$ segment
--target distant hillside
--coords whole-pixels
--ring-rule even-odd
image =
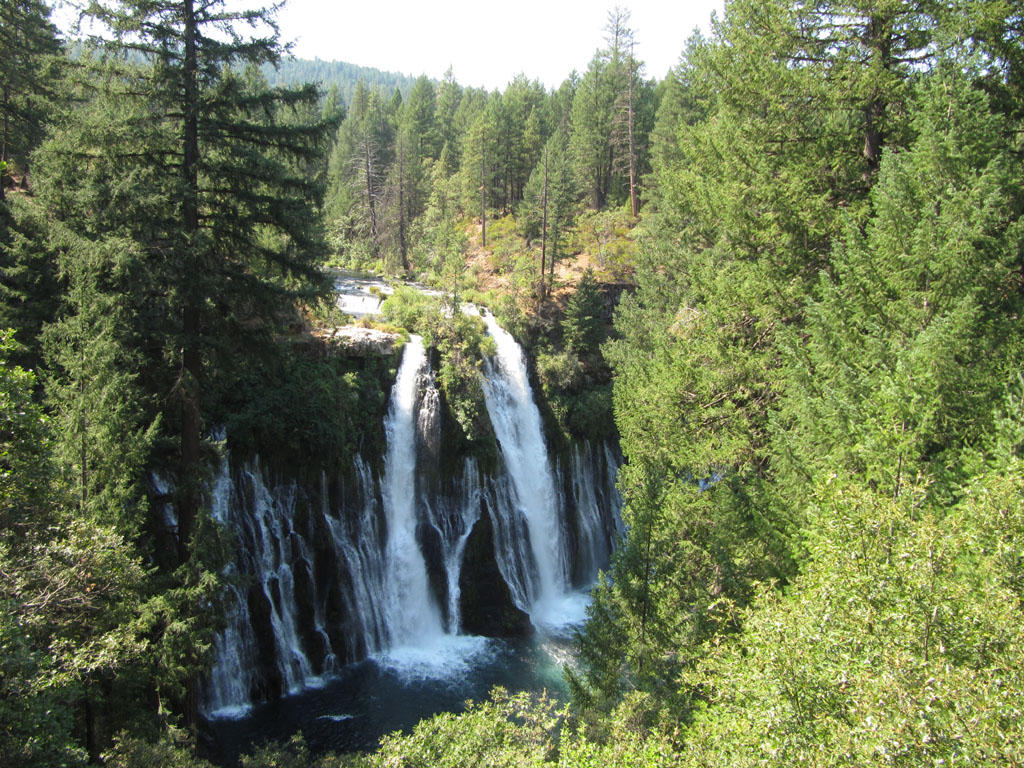
[[[314,82],[323,84],[325,91],[333,85],[337,86],[340,95],[346,105],[350,103],[357,84],[362,79],[370,89],[378,85],[385,94],[390,95],[397,87],[402,94],[403,98],[407,97],[417,78],[399,73],[382,71],[375,68],[360,66],[344,62],[300,59],[283,59],[277,69],[269,65],[263,66],[263,74],[271,85],[294,85],[307,82]]]

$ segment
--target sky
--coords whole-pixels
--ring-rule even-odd
[[[518,73],[541,81],[547,88],[557,88],[573,70],[584,73],[595,51],[605,45],[603,29],[615,0],[605,3],[588,0],[520,0],[504,3],[475,0],[365,0],[358,2],[322,0],[289,0],[278,16],[283,41],[294,42],[293,53],[297,58],[335,60],[416,76],[423,74],[439,80],[451,65],[455,79],[460,85],[502,90]],[[712,11],[722,12],[723,0],[617,0],[631,13],[630,26],[635,32],[637,58],[645,62],[647,76],[661,79],[675,65],[692,31],[699,26],[707,33]]]

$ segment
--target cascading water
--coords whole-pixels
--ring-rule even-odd
[[[485,638],[460,635],[464,612],[473,611],[473,631],[488,634],[503,618],[487,614],[495,597],[528,613],[535,626],[552,627],[581,618],[581,592],[606,563],[615,537],[620,503],[614,485],[617,460],[609,451],[582,444],[559,458],[549,457],[520,347],[489,315],[484,316],[499,352],[485,364],[484,393],[502,458],[494,469],[485,473],[471,456],[456,462],[445,460],[440,427],[440,403],[422,341],[414,336],[405,347],[385,420],[387,447],[379,477],[372,457],[357,457],[349,473],[312,483],[278,475],[255,459],[237,462],[226,456],[210,495],[214,517],[238,536],[238,558],[226,571],[227,626],[215,640],[215,663],[205,685],[204,711],[211,716],[239,715],[254,701],[273,699],[318,684],[368,656],[383,667],[416,677],[439,677],[464,672],[486,643]],[[490,558],[491,572],[480,558]]]
[[[536,578],[523,585],[519,592],[527,597],[528,605],[519,606],[529,611],[534,619],[544,623],[559,622],[559,613],[571,586],[567,546],[567,536],[560,510],[539,413],[530,388],[525,358],[519,345],[511,335],[499,326],[492,314],[486,312],[483,317],[498,349],[495,358],[485,361],[484,393],[488,411],[512,485],[515,512],[525,519]],[[524,569],[509,567],[507,576]]]
[[[386,550],[386,615],[390,646],[400,648],[415,645],[434,645],[444,633],[440,612],[435,598],[430,590],[426,564],[421,548],[416,539],[417,519],[416,508],[416,411],[421,371],[426,365],[426,355],[420,338],[413,335],[406,347],[391,397],[391,404],[386,425],[388,447],[382,491],[388,531]]]

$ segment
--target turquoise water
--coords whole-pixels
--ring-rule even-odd
[[[537,634],[530,638],[510,641],[484,638],[468,638],[460,656],[430,663],[397,652],[344,668],[338,676],[317,686],[275,702],[254,707],[244,718],[215,720],[210,724],[212,759],[229,766],[254,746],[270,741],[286,741],[299,731],[313,753],[375,750],[382,736],[397,730],[409,732],[419,720],[438,713],[463,711],[468,700],[486,700],[492,688],[500,685],[511,691],[548,692],[552,697],[564,699],[567,693],[562,672],[564,665],[572,663],[572,641],[569,633],[554,637]]]

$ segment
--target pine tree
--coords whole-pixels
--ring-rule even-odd
[[[581,194],[588,199],[591,207],[596,210],[631,199],[646,164],[644,144],[653,108],[640,75],[642,64],[633,58],[634,33],[628,26],[630,13],[617,6],[608,15],[608,22],[605,28],[607,47],[597,52],[577,87],[572,104],[569,152],[573,162],[573,171]]]
[[[67,443],[78,446],[76,496],[84,507],[107,494],[127,500],[135,473],[118,476],[119,461],[133,463],[147,450],[147,428],[155,416],[147,403],[159,403],[164,433],[177,438],[178,448],[157,460],[175,467],[177,553],[161,563],[169,570],[181,565],[157,600],[147,607],[148,632],[158,639],[156,683],[193,725],[197,719],[197,676],[208,651],[220,562],[211,546],[217,538],[200,513],[203,477],[202,434],[208,410],[209,377],[261,352],[261,344],[298,297],[310,297],[327,287],[317,264],[322,238],[314,206],[321,197],[315,171],[328,123],[293,117],[319,113],[316,89],[272,89],[235,65],[273,62],[279,54],[272,26],[268,38],[246,35],[270,20],[266,11],[229,11],[221,1],[164,3],[93,3],[88,11],[117,35],[105,64],[88,55],[83,63],[106,67],[80,83],[86,108],[72,113],[44,150],[46,183],[39,189],[68,262],[70,292],[63,322],[55,332],[53,357],[65,374],[53,390],[68,426]],[[108,435],[135,435],[123,457],[109,448]]]
[[[546,143],[543,156],[533,170],[525,187],[523,199],[517,209],[517,225],[521,233],[529,240],[541,239],[542,254],[538,280],[553,284],[554,266],[561,254],[572,219],[575,193],[565,149],[566,139],[562,132],[557,132]]]
[[[27,172],[30,152],[41,143],[62,62],[56,29],[49,20],[50,7],[40,0],[11,0],[0,6],[0,58],[4,63],[0,73],[0,206],[5,196],[10,174],[17,170],[23,174]]]
[[[604,326],[603,314],[605,303],[599,289],[592,269],[587,268],[568,302],[562,326],[566,347],[576,353],[581,354],[595,351],[603,340]]]
[[[327,214],[334,228],[341,232],[343,241],[349,246],[360,241],[367,245],[370,258],[377,259],[386,234],[383,220],[385,213],[384,197],[386,193],[394,128],[386,116],[380,93],[370,89],[360,81],[345,120],[339,127],[329,166],[330,188],[328,195]]]
[[[438,159],[443,150],[447,147],[449,167],[445,167],[445,171],[449,176],[458,171],[458,164],[461,157],[461,143],[463,132],[459,129],[456,118],[462,100],[463,90],[455,80],[450,67],[438,87],[435,104],[435,119],[438,135]]]
[[[849,224],[835,250],[833,272],[822,276],[820,298],[808,305],[808,325],[786,342],[792,367],[779,421],[780,480],[799,488],[825,471],[847,473],[893,497],[920,477],[931,477],[933,493],[943,493],[964,480],[962,451],[992,429],[990,405],[1019,368],[1022,352],[1016,329],[1021,297],[1004,289],[1022,267],[1017,246],[1021,231],[1018,160],[1004,146],[1005,123],[991,112],[988,100],[952,62],[943,64],[919,84],[912,125],[917,135],[907,151],[884,156],[872,199],[874,213],[864,229]]]
[[[435,159],[439,157],[441,149],[440,135],[436,123],[437,97],[434,86],[426,76],[421,76],[416,82],[405,104],[403,121],[408,127],[410,134],[414,139],[416,153],[421,157]]]

